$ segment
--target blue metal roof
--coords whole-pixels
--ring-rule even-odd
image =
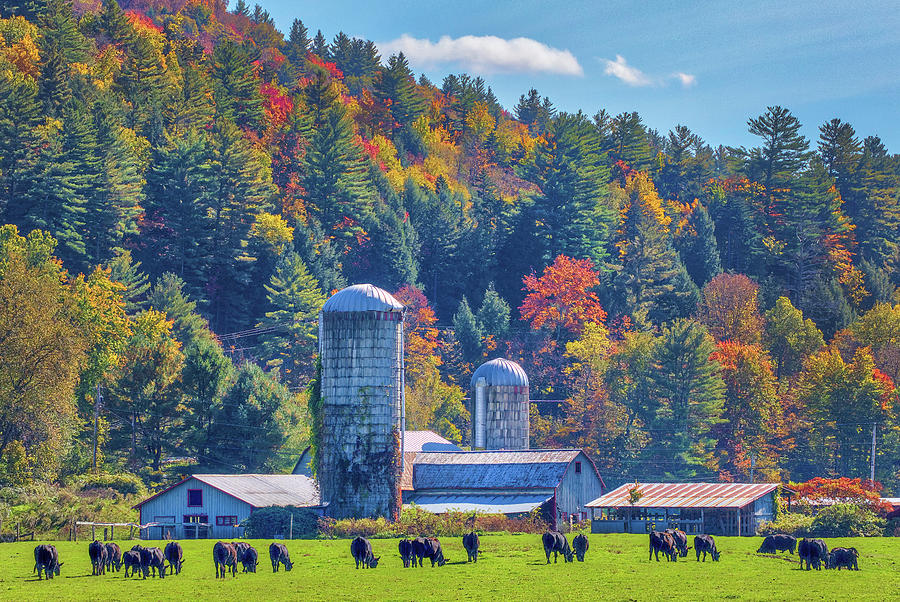
[[[488,386],[528,386],[529,384],[527,375],[520,365],[515,362],[501,358],[496,358],[481,365],[474,373],[471,380],[471,386],[473,389],[480,378],[484,378]]]
[[[412,485],[415,491],[426,489],[439,490],[482,489],[552,489],[558,486],[568,466],[581,452],[577,450],[511,450],[507,451],[463,452],[422,452],[415,457]]]
[[[345,288],[331,296],[322,307],[322,312],[361,312],[372,311],[403,312],[404,306],[399,301],[386,291],[371,284],[357,284]]]
[[[427,511],[438,514],[447,512],[451,510],[466,511],[477,511],[487,513],[518,514],[530,512],[544,503],[553,496],[546,493],[505,494],[489,493],[473,493],[445,494],[422,492],[415,492],[408,495],[409,502],[403,506],[413,504]]]

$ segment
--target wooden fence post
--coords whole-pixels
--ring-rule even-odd
[[[17,521],[16,528],[16,541],[19,541],[20,531],[20,525]]]
[[[96,541],[96,525],[92,523],[91,526],[91,539],[94,541]]]

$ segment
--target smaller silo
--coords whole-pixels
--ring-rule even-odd
[[[527,376],[519,364],[509,360],[498,358],[484,363],[474,372],[471,381],[472,448],[478,450],[529,449],[529,385]]]

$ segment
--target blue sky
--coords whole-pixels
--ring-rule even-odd
[[[549,3],[532,0],[501,2],[466,0],[436,3],[401,0],[302,2],[261,0],[285,33],[294,17],[299,17],[313,34],[319,28],[330,42],[338,31],[376,41],[382,48],[406,49],[416,73],[424,73],[438,85],[446,74],[464,72],[483,75],[505,107],[512,109],[519,96],[534,86],[561,110],[594,113],[601,107],[612,113],[638,110],[647,125],[664,133],[681,122],[713,144],[754,146],[758,140],[747,132],[746,121],[775,103],[787,107],[804,123],[804,133],[815,142],[818,126],[835,116],[851,123],[860,136],[879,135],[892,152],[900,152],[900,5],[895,2],[779,2],[743,1],[701,2],[677,1]]]

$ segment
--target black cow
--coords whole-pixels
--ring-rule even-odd
[[[665,532],[652,531],[650,534],[649,560],[653,559],[655,553],[657,562],[659,562],[658,554],[662,551],[669,561],[677,561],[678,553],[673,536],[669,533]]]
[[[694,539],[694,546],[698,562],[702,553],[704,563],[708,552],[711,556],[713,561],[719,561],[720,553],[716,548],[716,545],[713,537],[708,535],[697,535]]]
[[[251,546],[245,542],[231,542],[231,544],[235,549],[237,562],[243,564],[244,555]],[[246,566],[243,566],[242,572],[249,572]]]
[[[380,557],[375,557],[372,548],[371,543],[368,539],[361,537],[355,537],[351,543],[351,554],[356,564],[356,568],[359,569],[361,563],[364,568],[376,568]]]
[[[409,568],[414,558],[413,547],[413,542],[408,539],[402,539],[398,545],[399,553],[403,562],[404,568]]]
[[[214,564],[217,578],[225,578],[226,572],[230,569],[233,578],[237,572],[237,554],[234,544],[219,541],[214,545],[213,553]]]
[[[256,549],[248,544],[246,549],[244,550],[243,555],[240,561],[242,563],[244,572],[256,573],[256,569],[258,564],[258,553]]]
[[[673,538],[678,553],[682,558],[686,557],[690,548],[687,544],[688,541],[686,533],[678,529],[666,529],[666,533],[670,534]]]
[[[463,546],[467,553],[467,562],[477,562],[478,554],[479,554],[480,540],[478,534],[473,531],[464,535],[462,540]]]
[[[557,563],[557,554],[562,554],[565,562],[573,562],[573,555],[566,537],[561,533],[557,531],[548,531],[543,534],[542,541],[548,565],[550,562],[550,554],[553,553],[554,557],[554,563]]]
[[[414,557],[413,561],[414,565],[418,562],[418,566],[422,567],[425,558],[430,559],[432,568],[436,563],[439,567],[444,565],[447,561],[443,555],[441,544],[437,538],[429,538],[417,537],[413,542],[413,547]]]
[[[121,569],[122,559],[122,555],[121,548],[115,543],[111,542],[106,544],[107,560],[106,568],[117,572]]]
[[[96,540],[95,540],[89,544],[88,551],[92,566],[92,575],[101,575],[105,574],[105,569],[107,562],[107,553],[106,546],[102,543]]]
[[[139,550],[143,579],[146,579],[152,571],[153,576],[165,577],[165,564],[163,552],[159,547],[151,547],[149,548],[142,548]]]
[[[55,576],[59,576],[60,572],[60,567],[64,564],[59,561],[57,549],[52,544],[41,544],[34,548],[35,565],[33,572],[36,571],[41,581],[42,577],[42,572],[45,574],[47,579],[51,579]]]
[[[784,534],[777,534],[765,537],[757,553],[769,553],[774,554],[778,551],[788,551],[793,555],[797,545],[797,539],[792,536]]]
[[[292,571],[292,565],[287,548],[284,544],[276,543],[272,543],[269,547],[269,553],[274,573],[278,571],[279,563],[284,565],[286,571]]]
[[[126,579],[129,575],[129,567],[131,570],[131,577],[135,576],[141,569],[141,559],[140,552],[136,550],[130,550],[122,553],[122,560]]]
[[[170,574],[180,574],[183,562],[183,550],[179,543],[173,541],[166,544],[164,551],[164,556],[169,564]]]
[[[797,550],[801,561],[801,569],[805,561],[806,565],[806,570],[810,570],[811,567],[821,571],[821,564],[827,561],[828,548],[824,541],[820,539],[811,539],[803,538],[798,544]]]
[[[573,540],[572,545],[577,561],[584,562],[585,555],[589,548],[589,542],[587,537],[583,534],[578,534]]]
[[[837,569],[846,568],[849,570],[859,570],[857,562],[858,558],[858,551],[854,548],[849,548],[839,547],[834,549],[826,556],[825,569]]]

